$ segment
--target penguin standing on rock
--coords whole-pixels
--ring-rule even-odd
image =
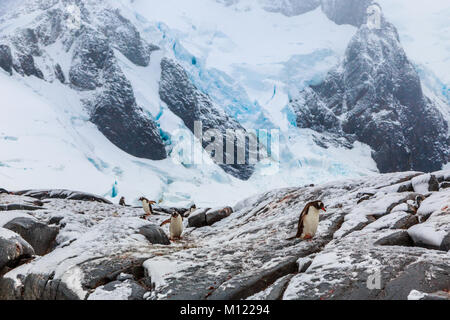
[[[184,227],[183,226],[183,216],[177,212],[175,210],[172,214],[171,218],[165,221],[161,224],[161,227],[165,225],[166,224],[170,223],[169,232],[170,230],[170,238],[171,240],[180,239],[183,232]]]
[[[126,206],[125,197],[121,197],[119,203],[120,206]]]
[[[315,201],[307,204],[303,210],[300,216],[297,233],[295,237],[294,237],[287,240],[292,240],[298,238],[305,240],[309,240],[313,239],[317,231],[319,223],[320,217],[320,210],[326,211],[323,201]]]
[[[146,197],[142,197],[139,199],[142,203],[145,214],[143,217],[143,219],[145,219],[153,214],[152,205],[157,203],[155,201],[151,201],[145,198]]]

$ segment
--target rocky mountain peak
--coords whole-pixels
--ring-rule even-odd
[[[383,17],[380,18],[380,28],[375,28],[367,24],[361,26],[347,48],[344,61],[326,76],[324,82],[309,87],[291,103],[297,114],[297,123],[299,127],[351,137],[370,145],[374,151],[373,156],[381,172],[405,171],[413,169],[426,171],[440,169],[448,160],[448,125],[434,103],[423,94],[419,75],[402,48],[396,28]]]

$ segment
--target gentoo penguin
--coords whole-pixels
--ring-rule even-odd
[[[185,218],[189,217],[190,215],[191,214],[197,210],[197,208],[195,204],[193,204],[190,208],[190,209],[185,212],[184,215]]]
[[[119,200],[119,205],[122,206],[126,206],[125,197],[121,197],[120,202]]]
[[[296,238],[300,238],[306,240],[310,240],[315,236],[319,223],[320,210],[326,211],[323,201],[315,201],[307,204],[301,213],[300,218],[298,224],[298,230],[296,236],[288,240],[291,240]]]
[[[144,197],[140,197],[142,198],[138,199],[142,202],[143,208],[145,212],[145,214],[144,218],[151,216],[153,214],[152,205],[157,203],[154,201],[150,201]]]
[[[171,218],[165,221],[161,224],[161,227],[165,225],[166,224],[170,223],[169,232],[170,230],[170,238],[171,240],[180,239],[183,232],[183,216],[178,213],[178,212],[174,211],[172,214]]]

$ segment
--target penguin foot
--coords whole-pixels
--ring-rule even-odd
[[[313,237],[312,238],[311,234],[306,234],[303,239],[306,240],[310,241],[308,242],[312,241]]]

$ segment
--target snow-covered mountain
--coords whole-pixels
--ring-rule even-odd
[[[338,178],[373,174],[379,170],[392,171],[403,167],[393,166],[382,167],[373,152],[379,150],[367,139],[336,134],[310,126],[299,129],[296,111],[289,103],[305,88],[322,83],[331,69],[345,61],[347,48],[355,35],[364,29],[368,1],[247,1],[194,0],[190,1],[107,0],[27,0],[10,7],[5,1],[0,2],[0,88],[2,98],[2,112],[8,116],[0,118],[0,176],[4,186],[11,189],[59,187],[93,192],[111,198],[124,196],[131,201],[144,194],[166,204],[186,205],[192,203],[226,205],[257,192],[274,188],[324,182]],[[179,148],[184,142],[175,139],[175,131],[185,129],[207,161],[210,157],[202,148],[206,145],[193,140],[193,121],[202,120],[206,129],[280,129],[280,171],[271,171],[267,163],[239,165],[218,165],[210,161],[208,165],[175,164]],[[445,117],[450,113],[446,101],[430,80],[427,88],[434,101],[421,104],[421,108],[436,113],[436,122],[427,123],[429,146],[436,142],[440,151],[430,151],[435,157],[431,170],[446,163],[448,146]],[[357,74],[355,85],[362,85],[364,74]],[[79,9],[79,21],[73,21],[73,8]],[[412,87],[411,97],[423,94]],[[394,131],[410,130],[402,124]],[[440,79],[426,72],[427,79]],[[427,163],[422,164],[421,170],[427,171]],[[408,170],[416,168],[413,160]],[[392,50],[402,51],[400,44]]]

